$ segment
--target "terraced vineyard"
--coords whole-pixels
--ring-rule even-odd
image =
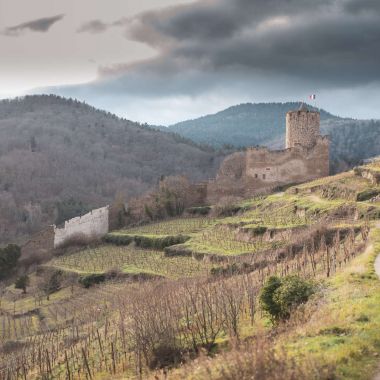
[[[130,246],[124,247],[108,245],[104,245],[96,248],[87,249],[67,256],[58,257],[52,260],[48,265],[56,268],[83,273],[104,273],[113,269],[119,269],[128,274],[148,274],[170,278],[180,278],[191,277],[197,275],[208,275],[213,265],[207,262],[198,261],[189,257],[165,257],[164,252],[138,249]]]
[[[132,228],[115,232],[112,234],[140,235],[170,236],[182,234],[186,235],[198,232],[204,229],[214,225],[217,221],[215,219],[207,218],[180,218],[172,220],[150,224],[134,228]]]
[[[259,293],[269,277],[276,275],[280,278],[290,275],[323,283],[323,291],[319,296],[323,298],[327,280],[341,271],[357,256],[366,250],[371,228],[376,230],[380,216],[380,207],[370,199],[358,202],[356,195],[377,188],[368,180],[352,172],[290,188],[285,192],[249,200],[234,206],[235,215],[227,217],[184,217],[116,231],[105,237],[110,242],[79,249],[70,249],[40,266],[31,276],[31,283],[25,294],[11,286],[2,289],[0,309],[0,380],[37,379],[59,379],[144,378],[155,377],[161,379],[162,372],[156,373],[151,370],[167,366],[172,367],[196,355],[200,348],[214,352],[229,349],[229,342],[256,341],[256,334],[263,335],[263,326],[271,334],[269,322],[260,308]],[[106,280],[102,283],[91,283],[87,290],[81,279],[100,275]],[[61,281],[51,294],[45,290],[57,273]],[[339,337],[341,344],[346,339],[345,335]],[[106,277],[111,273],[117,273],[115,277]]]
[[[263,242],[260,238],[250,241],[243,241],[237,236],[236,232],[225,226],[217,226],[196,235],[187,242],[177,247],[181,247],[186,250],[187,249],[195,253],[204,254],[209,254],[221,256],[235,256],[248,254],[252,254],[261,250],[274,249],[280,246],[278,243]]]

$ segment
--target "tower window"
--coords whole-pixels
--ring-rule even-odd
[[[263,180],[267,179],[266,178],[266,175],[264,173],[262,176]]]
[[[256,174],[253,176],[257,179],[258,178],[258,174]]]

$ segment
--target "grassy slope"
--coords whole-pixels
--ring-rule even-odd
[[[336,371],[338,379],[369,379],[380,361],[380,282],[374,272],[373,265],[375,257],[380,253],[380,229],[374,225],[371,234],[371,244],[365,252],[350,263],[345,269],[325,283],[319,298],[317,308],[313,309],[314,303],[310,304],[311,318],[295,327],[290,326],[285,333],[277,335],[278,346],[286,348],[287,354],[299,361],[306,362],[312,358],[314,362],[319,362],[336,367]],[[263,199],[246,201],[247,211],[242,214],[217,220],[197,219],[182,219],[154,224],[121,233],[142,233],[148,236],[166,236],[175,233],[189,233],[195,241],[202,233],[218,228],[217,224],[237,224],[242,223],[246,226],[264,225],[273,227],[292,226],[313,223],[312,215],[328,213],[345,204],[355,205],[364,209],[377,206],[368,202],[348,202],[343,199],[326,199],[319,197],[318,192],[310,193],[309,189],[317,185],[342,181],[353,186],[357,181],[358,191],[362,191],[363,180],[350,172],[350,176],[332,177],[297,187],[301,190],[296,194],[290,193],[275,194]],[[50,265],[78,272],[103,272],[117,265],[127,273],[152,273],[171,278],[179,278],[202,274],[205,269],[210,271],[211,263],[196,261],[189,257],[166,258],[163,252],[137,249],[133,247],[120,247],[105,245],[104,246],[79,252],[72,255],[55,258]],[[69,289],[65,289],[51,296],[50,302],[45,302],[41,310],[48,326],[59,322],[55,321],[50,310],[55,304],[70,298]],[[264,319],[258,318],[253,329],[246,320],[241,327],[241,337],[250,338],[270,328]],[[29,295],[26,299],[17,301],[16,309],[26,311],[35,308],[34,301]],[[287,217],[294,208],[305,209],[310,218],[301,218]],[[228,344],[228,336],[221,336],[217,342],[220,349]],[[11,301],[1,304],[8,312],[12,312],[13,304]],[[175,370],[171,378],[186,378],[182,376],[177,377]],[[223,364],[214,365],[223,369]],[[213,248],[220,250],[220,245]],[[89,295],[97,296],[90,291]]]
[[[365,253],[354,259],[346,269],[327,282],[326,292],[323,298],[323,303],[308,322],[288,336],[284,337],[281,341],[293,355],[299,358],[310,355],[317,357],[327,365],[336,366],[336,374],[339,379],[370,379],[379,362],[380,346],[380,282],[374,271],[374,262],[376,257],[380,252],[380,230],[377,228],[372,231],[371,236],[372,245],[368,247]]]
[[[170,372],[168,378],[172,380],[183,379],[193,380],[205,379],[220,380],[237,376],[247,379],[258,375],[263,368],[252,364],[256,360],[266,368],[267,373],[272,371],[273,367],[282,368],[285,378],[321,379],[370,380],[377,369],[380,361],[380,282],[374,271],[374,260],[380,252],[380,230],[377,228],[371,231],[371,243],[363,253],[357,257],[343,270],[329,280],[324,282],[323,290],[318,294],[318,298],[306,306],[306,317],[310,312],[311,318],[297,322],[295,328],[292,323],[275,335],[276,347],[275,352],[270,352],[272,345],[256,348],[261,342],[259,338],[254,345],[248,345],[248,348],[234,349],[230,352],[222,352],[213,358],[202,358],[183,367]],[[271,329],[266,318],[258,318],[254,329],[243,330],[242,336],[248,338],[269,333]],[[277,376],[271,373],[268,378],[281,380],[281,375]],[[287,362],[283,366],[280,362]],[[227,341],[219,341],[223,344]]]

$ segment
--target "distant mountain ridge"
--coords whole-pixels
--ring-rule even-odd
[[[231,107],[221,112],[196,119],[182,122],[168,127],[170,131],[177,133],[198,143],[219,147],[225,145],[231,145],[236,147],[267,146],[273,149],[280,149],[284,147],[286,124],[285,116],[288,111],[300,108],[300,102],[290,102],[288,103],[275,103],[243,104]],[[321,133],[330,135],[331,145],[331,172],[345,171],[358,163],[363,159],[375,156],[380,154],[380,121],[370,120],[357,120],[341,118],[321,109]]]
[[[285,116],[288,111],[297,109],[301,106],[299,102],[291,102],[287,103],[261,103],[255,104],[249,103],[233,106],[225,110],[212,115],[208,115],[197,119],[181,122],[168,127],[170,130],[201,144],[209,144],[215,147],[219,147],[231,144],[235,146],[242,147],[260,145],[276,145],[277,139],[285,133]],[[321,120],[338,119],[339,118],[321,109]],[[311,110],[314,107],[309,106]]]

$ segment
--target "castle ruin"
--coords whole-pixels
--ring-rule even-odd
[[[97,239],[102,237],[109,232],[109,206],[108,206],[91,211],[82,216],[71,219],[65,222],[64,227],[60,228],[53,226],[54,236],[54,248],[57,248],[74,238]]]
[[[309,109],[303,104],[299,110],[288,112],[286,116],[286,148],[282,150],[272,151],[265,147],[250,148],[245,152],[240,152],[230,155],[223,161],[216,178],[207,184],[207,202],[211,204],[216,202],[223,197],[230,196],[247,197],[262,193],[268,193],[282,186],[304,182],[329,175],[329,138],[320,135],[320,113]]]

